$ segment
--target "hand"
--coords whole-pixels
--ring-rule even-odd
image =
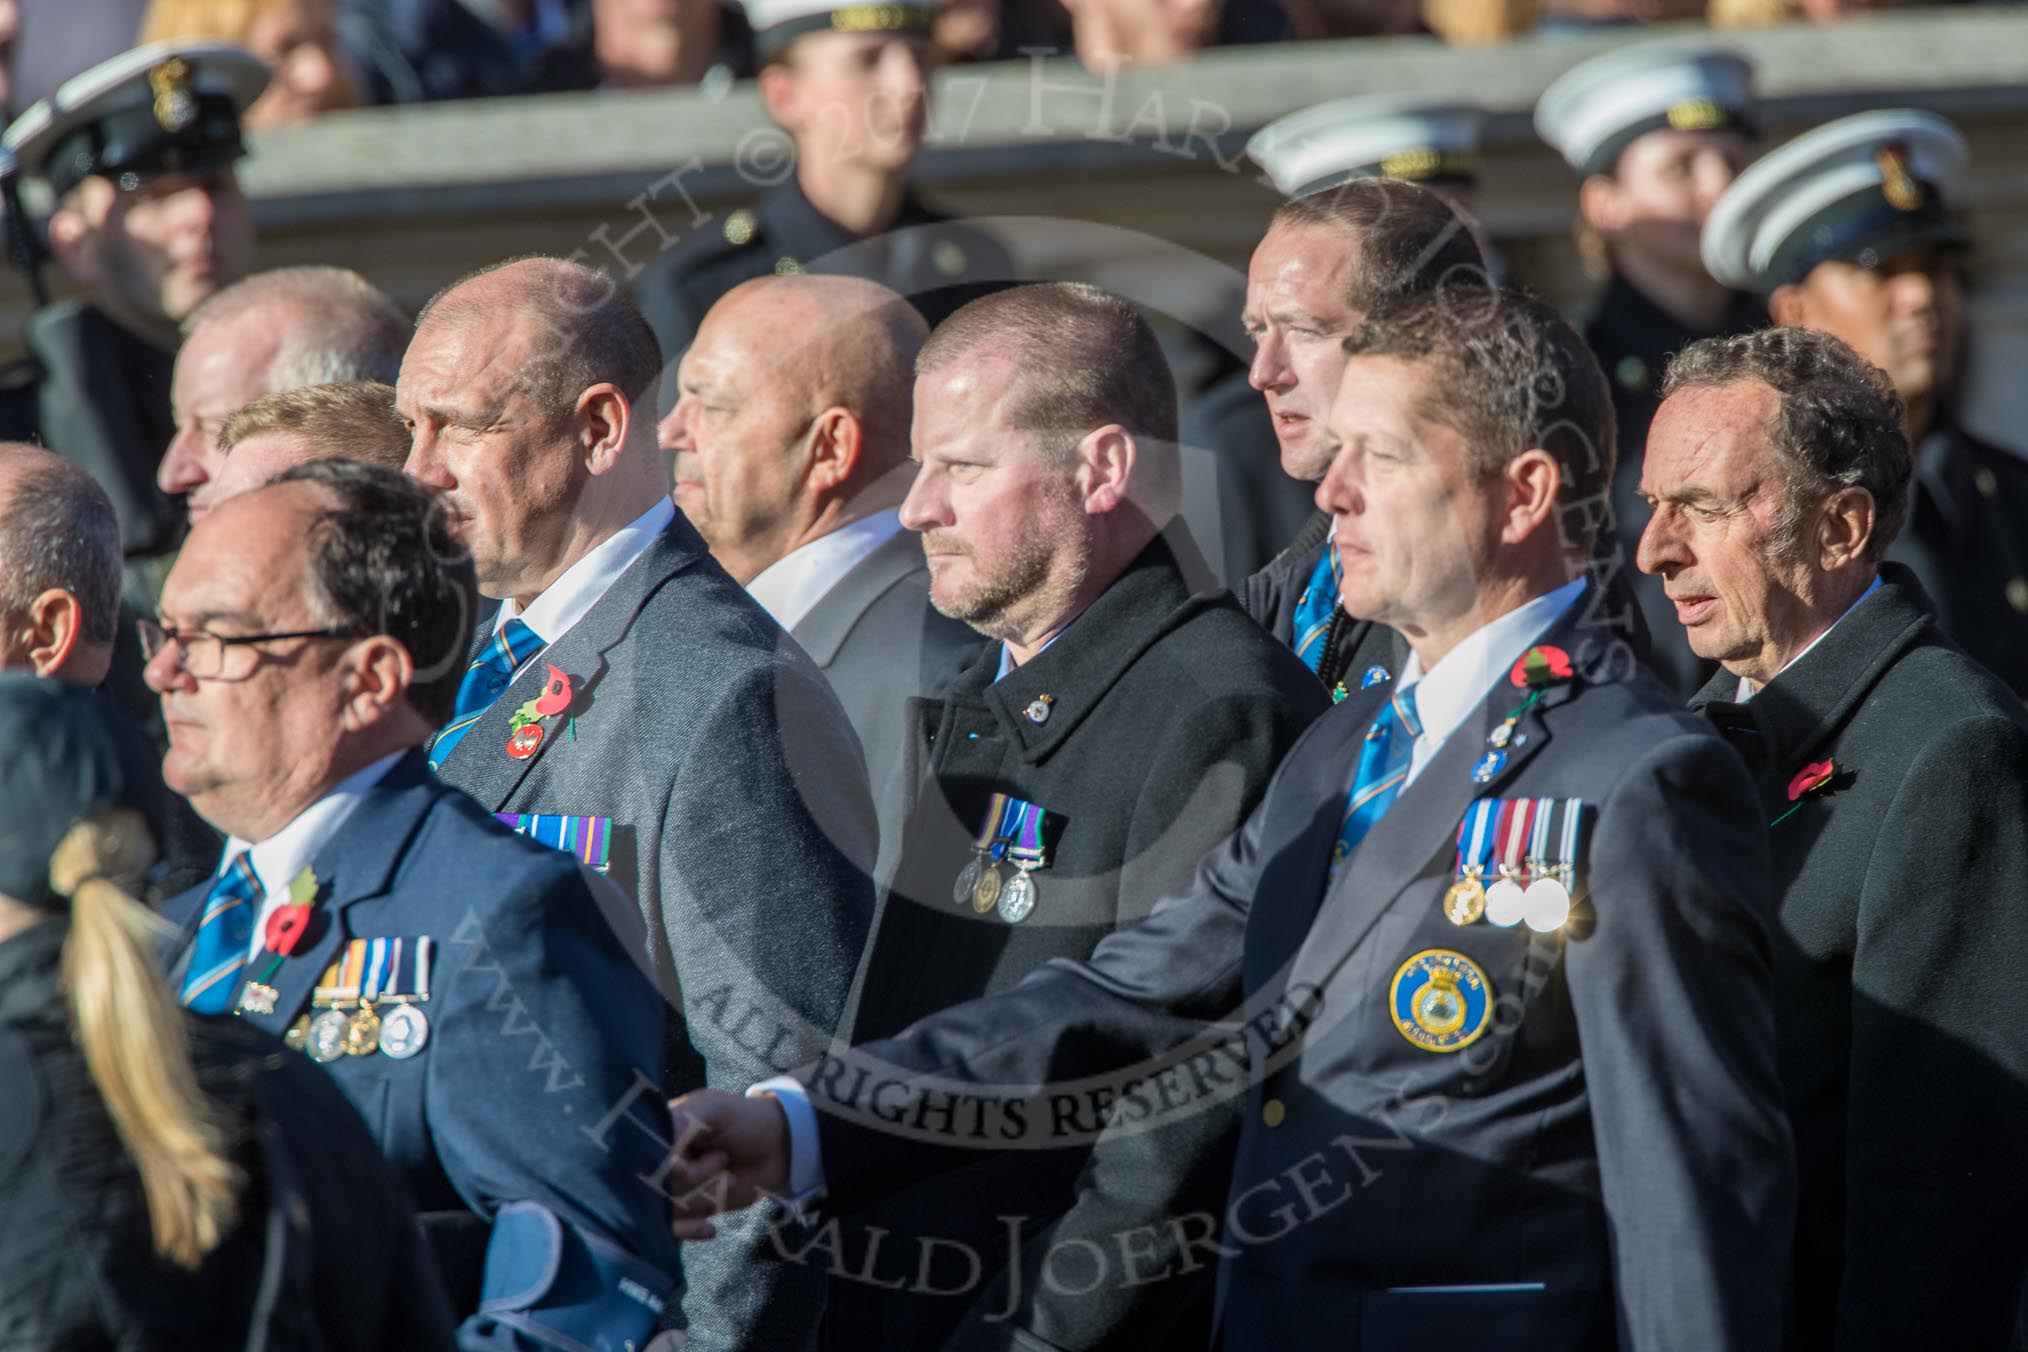
[[[677,1238],[703,1241],[717,1234],[709,1216],[745,1209],[762,1198],[786,1194],[789,1176],[789,1134],[786,1114],[773,1095],[742,1096],[707,1088],[683,1096],[669,1103],[677,1136],[670,1176]]]

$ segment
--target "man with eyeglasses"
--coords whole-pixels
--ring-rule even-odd
[[[455,546],[434,495],[389,468],[326,459],[292,469],[273,485],[230,499],[195,528],[165,584],[160,619],[141,624],[149,685],[161,695],[170,742],[163,778],[230,839],[216,876],[165,905],[176,936],[164,954],[172,986],[194,1012],[245,1017],[326,1066],[406,1178],[456,1311],[463,1349],[645,1345],[679,1268],[655,1177],[669,1125],[659,1095],[632,1092],[660,1066],[660,998],[638,962],[639,920],[627,898],[566,853],[520,837],[429,771],[418,747],[450,714],[464,671],[463,641],[478,600],[470,556]]]

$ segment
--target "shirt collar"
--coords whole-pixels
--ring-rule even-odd
[[[663,495],[652,507],[573,563],[522,612],[512,599],[502,599],[494,618],[494,632],[517,615],[548,644],[553,644],[577,624],[636,559],[646,551],[675,518],[674,501]]]
[[[849,523],[790,552],[757,575],[746,587],[750,594],[785,629],[793,630],[850,570],[900,531],[899,507],[893,507]]]
[[[1554,623],[1579,597],[1587,582],[1582,576],[1533,599],[1482,626],[1443,656],[1429,672],[1423,672],[1419,657],[1412,652],[1398,680],[1403,689],[1413,688],[1417,715],[1423,734],[1416,739],[1411,759],[1410,780],[1446,740],[1506,677],[1517,655]]]
[[[289,885],[339,829],[371,788],[378,784],[406,752],[397,751],[376,760],[343,779],[273,835],[256,844],[234,837],[227,841],[219,871],[243,851],[251,851],[250,863],[267,898],[285,896]]]
[[[1877,573],[1867,589],[1821,634],[1787,662],[1781,670],[1785,671],[1792,667],[1823,641],[1855,608],[1883,584]],[[1734,702],[1747,703],[1757,691],[1746,677],[1738,677]]]

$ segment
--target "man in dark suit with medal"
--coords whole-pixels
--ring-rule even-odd
[[[1378,307],[1358,333],[1329,425],[1338,450],[1319,492],[1333,516],[1347,608],[1390,622],[1414,645],[1409,665],[1320,718],[1279,768],[1260,806],[1143,923],[1105,938],[1087,963],[1055,963],[1009,993],[936,1014],[903,1033],[737,1099],[713,1094],[677,1104],[689,1147],[678,1180],[738,1203],[752,1186],[844,1206],[949,1162],[925,1107],[956,1097],[1006,1137],[1034,1144],[1053,1132],[1052,1099],[1108,1085],[1127,1119],[1148,1114],[1165,1063],[1216,1019],[1246,1037],[1246,1114],[1222,1213],[1220,1345],[1236,1352],[1314,1344],[1321,1329],[1347,1348],[1616,1349],[1779,1347],[1793,1201],[1791,1150],[1775,1073],[1766,832],[1738,758],[1652,678],[1581,623],[1595,499],[1611,469],[1612,416],[1605,379],[1575,333],[1542,304],[1509,292],[1409,298]]]
[[[1249,622],[1229,595],[1194,581],[1204,568],[1186,531],[1172,526],[1178,491],[1175,385],[1149,325],[1123,300],[1086,286],[1020,287],[974,303],[933,334],[916,362],[914,448],[920,467],[899,516],[928,558],[933,604],[992,640],[939,699],[912,702],[911,790],[897,869],[861,983],[853,1036],[885,1036],[946,1005],[1009,988],[1051,959],[1085,957],[1106,934],[1145,915],[1163,893],[1183,883],[1196,856],[1243,819],[1286,749],[1326,702],[1291,653]],[[1080,1152],[1032,1161],[984,1155],[963,1177],[979,1223],[946,1207],[949,1184],[940,1180],[866,1220],[895,1232],[886,1246],[932,1237],[992,1250],[980,1286],[951,1295],[875,1293],[866,1283],[834,1282],[832,1330],[852,1345],[938,1347],[962,1314],[998,1308],[1049,1244],[1144,1222],[1150,1199],[1090,1188],[1069,1215]],[[1041,1295],[1022,1320],[1053,1341],[1117,1341],[1156,1333],[1136,1316],[1187,1321],[1209,1282],[1082,1300]],[[1124,1142],[1118,1149],[1188,1155],[1199,1144],[1178,1132]],[[1002,1215],[1025,1218],[1013,1255]]]
[[[1752,165],[1717,204],[1703,234],[1704,255],[1715,275],[1764,293],[1775,322],[1829,332],[1889,375],[1904,406],[1905,428],[1915,457],[1908,520],[1888,557],[1913,569],[1949,638],[2028,699],[2028,531],[2028,461],[1967,431],[1955,409],[1966,341],[1963,257],[1971,242],[1951,213],[1969,157],[1962,135],[1949,121],[1927,111],[1889,109],[1839,119],[1797,138]]]
[[[780,126],[779,147],[763,144],[755,169],[772,174],[765,151],[775,150],[782,173],[762,180],[772,185],[756,201],[717,220],[675,210],[669,213],[689,233],[642,271],[634,290],[665,354],[674,360],[687,348],[706,312],[732,287],[756,277],[813,272],[858,276],[894,289],[935,325],[970,300],[1007,284],[1015,277],[1012,259],[992,235],[924,206],[909,183],[909,171],[927,128],[934,54],[929,35],[936,11],[930,0],[898,0],[873,6],[835,0],[746,0],[760,69],[757,84],[768,115]]]
[[[463,674],[461,633],[476,599],[472,569],[451,538],[435,497],[390,469],[322,460],[222,506],[194,530],[165,586],[161,622],[144,625],[150,684],[161,693],[171,742],[163,777],[231,840],[215,879],[168,902],[168,973],[185,1006],[201,1014],[239,1015],[324,1064],[407,1181],[461,1323],[460,1347],[486,1350],[645,1343],[676,1279],[678,1260],[654,1176],[669,1126],[657,1096],[634,1091],[660,1060],[660,999],[641,965],[638,919],[623,896],[567,856],[524,839],[429,773],[418,747],[453,705]]]
[[[426,751],[437,774],[540,839],[603,862],[646,919],[646,945],[669,1010],[661,1088],[672,1094],[706,1084],[741,1084],[819,1053],[840,1026],[872,923],[875,820],[851,726],[822,673],[718,563],[669,498],[669,467],[650,417],[662,361],[644,319],[601,273],[554,259],[524,259],[491,268],[448,288],[424,308],[396,385],[396,406],[415,434],[406,472],[439,491],[454,532],[473,556],[481,594],[500,602],[470,629],[468,681]],[[685,1260],[682,1308],[691,1351],[793,1344],[813,1331],[822,1307],[822,1275],[781,1263],[758,1217],[742,1239]]]
[[[1775,939],[1777,1045],[1800,1171],[1794,1285],[1800,1350],[1839,1352],[1915,1347],[1944,1329],[1965,1346],[2005,1345],[2028,1260],[2019,1218],[2028,1206],[2028,1175],[2017,1145],[2028,1133],[2028,923],[2017,902],[2028,863],[2028,714],[2002,683],[1941,634],[1927,592],[1889,550],[1910,509],[1911,462],[1902,406],[1886,376],[1833,337],[1803,329],[1778,329],[1691,346],[1670,367],[1641,486],[1656,508],[1641,545],[1641,564],[1666,580],[1694,649],[1724,669],[1692,702],[1724,732],[1755,774],[1754,802],[1770,825],[1780,920]]]

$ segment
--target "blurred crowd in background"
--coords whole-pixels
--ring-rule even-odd
[[[353,106],[576,90],[723,83],[755,73],[751,35],[740,6],[723,0],[82,0],[0,0],[0,108],[18,113],[70,76],[136,44],[175,39],[224,41],[246,46],[270,66],[275,78],[246,121],[255,128],[282,126]],[[1797,20],[1830,22],[1895,0],[939,0],[934,43],[945,62],[1011,60],[1030,52],[1071,53],[1093,71],[1125,65],[1172,65],[1212,46],[1427,33],[1458,43],[1495,41],[1531,32],[1699,19],[1723,27]]]

